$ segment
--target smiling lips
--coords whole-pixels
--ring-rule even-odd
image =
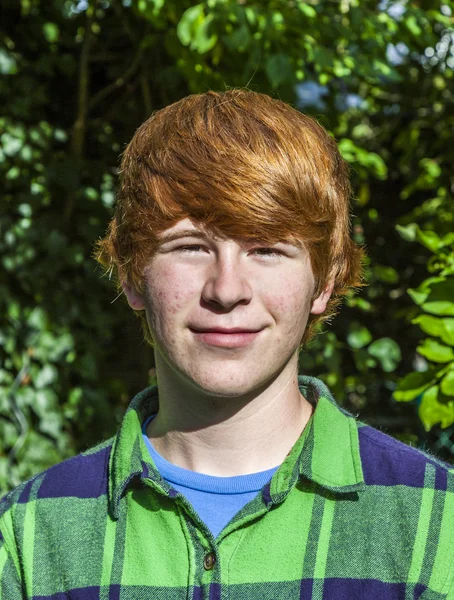
[[[259,334],[262,329],[226,328],[221,328],[217,327],[211,328],[194,328],[190,328],[196,338],[208,345],[227,348],[237,348],[246,346],[254,340]]]

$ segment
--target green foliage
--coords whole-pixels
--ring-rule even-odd
[[[396,400],[405,401],[421,398],[419,413],[427,431],[439,422],[444,429],[454,423],[454,317],[454,253],[454,234],[450,232],[442,236],[431,230],[421,230],[415,222],[397,228],[405,240],[416,240],[429,249],[432,254],[428,262],[428,272],[438,274],[427,278],[415,289],[408,289],[409,294],[422,311],[412,322],[420,327],[422,331],[430,336],[424,339],[417,348],[417,352],[426,359],[426,370],[420,373],[410,373],[400,381],[394,394]]]
[[[301,353],[301,368],[323,378],[347,407],[376,425],[403,414],[412,429],[419,427],[416,413],[409,401],[422,398],[419,411],[426,428],[452,423],[452,338],[453,334],[452,233],[453,96],[452,9],[443,1],[401,3],[402,15],[395,16],[392,3],[373,0],[241,2],[234,0],[209,0],[195,4],[186,0],[141,0],[96,2],[25,0],[9,4],[3,11],[0,56],[0,100],[5,108],[0,119],[0,173],[3,183],[1,206],[0,274],[0,492],[42,469],[112,434],[131,396],[146,385],[153,362],[150,350],[142,343],[136,322],[99,272],[90,256],[93,243],[102,235],[113,209],[118,156],[138,125],[154,111],[190,93],[243,85],[272,94],[314,115],[332,132],[351,167],[355,191],[353,233],[355,240],[366,245],[370,260],[366,268],[368,286],[358,296],[351,296],[331,327]],[[393,429],[391,433],[414,439],[414,431]],[[392,403],[391,394],[399,380],[396,396],[408,404]],[[425,372],[414,372],[414,362],[424,360]]]

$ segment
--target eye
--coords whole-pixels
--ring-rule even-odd
[[[270,258],[280,257],[284,255],[284,253],[278,249],[273,247],[259,247],[261,248],[256,248],[252,250],[253,253],[261,257]]]
[[[198,253],[203,251],[205,247],[200,244],[188,244],[186,245],[178,246],[175,250],[180,253]]]

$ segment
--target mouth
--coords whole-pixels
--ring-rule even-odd
[[[209,328],[200,328],[190,327],[189,329],[198,340],[207,345],[226,348],[238,348],[246,346],[253,342],[258,336],[263,329],[229,328],[221,328],[217,327]]]

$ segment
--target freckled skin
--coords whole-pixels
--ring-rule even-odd
[[[307,252],[299,246],[286,245],[275,254],[268,253],[268,245],[209,237],[202,240],[186,238],[163,244],[145,270],[146,292],[142,297],[130,286],[124,285],[125,292],[132,307],[137,310],[145,309],[149,325],[154,339],[161,376],[174,378],[206,395],[229,397],[243,396],[266,386],[272,379],[281,378],[286,381],[291,373],[296,373],[298,349],[310,313],[322,313],[329,298],[329,292],[324,292],[311,304],[314,280]],[[191,329],[195,327],[237,327],[259,331],[257,337],[246,346],[232,348],[218,347],[201,342]],[[197,227],[188,219],[184,219],[165,233],[173,233]]]

